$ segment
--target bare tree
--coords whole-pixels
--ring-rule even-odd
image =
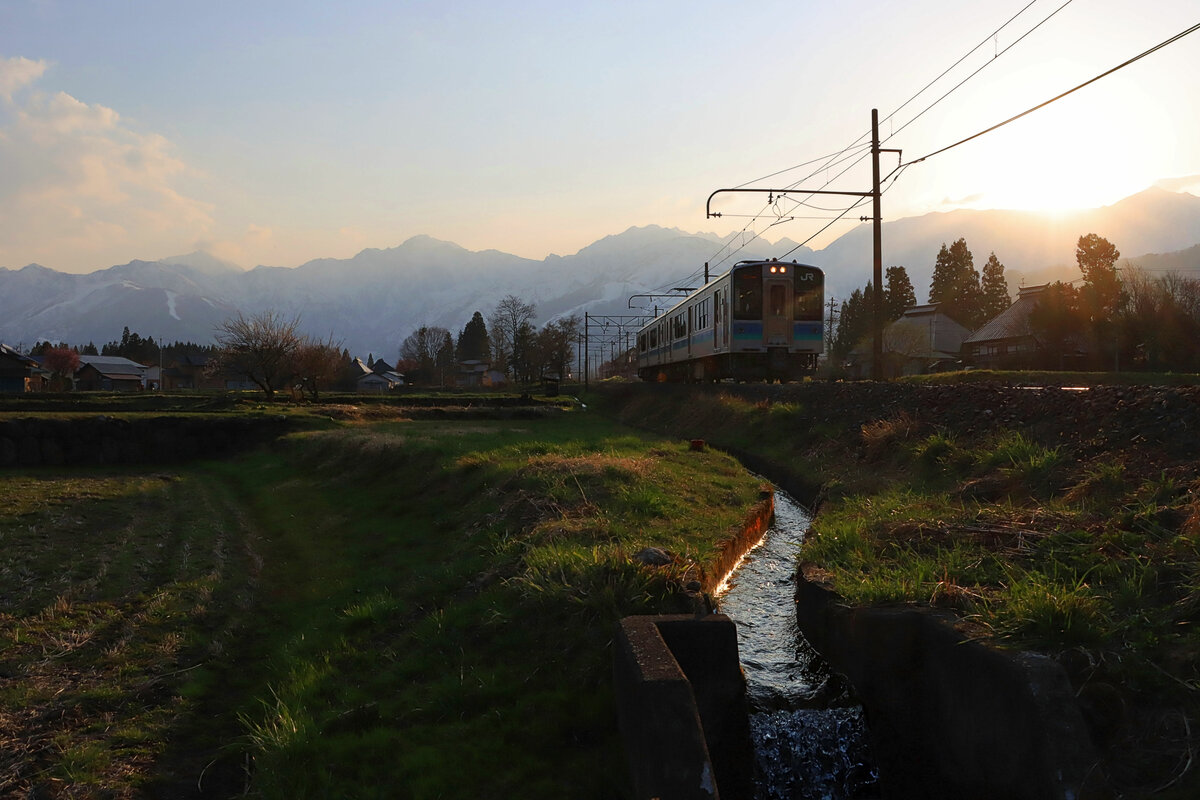
[[[574,359],[576,342],[582,328],[582,320],[575,315],[548,322],[537,335],[537,347],[540,371],[555,374],[565,379]]]
[[[293,367],[292,359],[303,340],[298,332],[299,316],[288,319],[273,311],[265,311],[247,318],[239,312],[235,317],[224,321],[217,328],[215,338],[219,351],[213,365],[215,370],[228,372],[241,376],[259,386],[270,400],[282,383],[291,375]]]
[[[445,369],[453,365],[446,362],[448,358],[452,363],[453,341],[448,330],[439,326],[421,326],[405,338],[400,346],[399,355],[402,362],[416,363],[416,369],[408,372],[415,382],[433,382],[438,367]],[[450,341],[448,349],[446,340]]]
[[[534,305],[523,301],[510,293],[500,300],[488,321],[488,329],[490,333],[494,359],[499,364],[499,368],[504,369],[508,367],[508,361],[520,350],[521,338],[528,331],[522,330],[530,325],[536,313]]]
[[[293,355],[293,369],[302,386],[314,401],[319,400],[319,390],[335,382],[340,376],[343,365],[341,342],[334,342],[331,334],[328,340],[322,341],[306,337],[301,342]]]

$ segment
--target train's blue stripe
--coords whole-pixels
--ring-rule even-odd
[[[793,328],[793,338],[795,342],[820,342],[823,336],[822,331],[822,323],[818,322],[795,322]]]

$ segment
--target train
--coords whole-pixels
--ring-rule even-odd
[[[636,343],[637,374],[642,380],[660,382],[768,381],[795,381],[815,371],[823,346],[824,271],[815,266],[775,260],[738,262],[726,273],[692,293],[638,331]]]

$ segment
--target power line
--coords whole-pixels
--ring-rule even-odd
[[[904,165],[909,166],[919,163],[987,134],[1070,95],[1075,92],[1101,79],[1118,71],[1200,29],[1200,22],[1134,57],[1054,97],[988,128],[952,144],[930,153]]]
[[[997,59],[1002,56],[1043,25],[1069,5],[1074,0],[1067,0],[1065,2],[1035,25],[1035,26],[1027,31],[1002,50],[997,53],[992,59],[982,65],[977,69],[916,115],[905,123],[898,129],[893,131],[882,141],[887,141],[894,137],[929,111],[939,104],[951,94],[956,91],[990,65]],[[927,85],[926,89],[942,77],[941,75],[939,78]],[[954,65],[955,66],[967,57],[965,56]],[[973,53],[979,46],[978,44],[971,52]],[[1024,9],[1017,14],[1023,13]],[[893,116],[889,115],[888,119]],[[943,72],[943,76],[947,73]],[[1026,9],[1030,6],[1025,6]],[[926,91],[923,88],[922,92]]]
[[[889,121],[905,107],[944,77],[989,41],[993,39],[1006,27],[1014,21],[1038,1],[1030,0],[1030,2],[997,29],[983,39],[940,74],[884,118],[880,123]],[[899,131],[893,131],[886,139],[892,138]],[[858,138],[869,135],[869,131]],[[1003,54],[999,53],[996,57]]]

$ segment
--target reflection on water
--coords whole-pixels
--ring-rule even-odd
[[[843,685],[798,631],[793,600],[797,553],[810,521],[808,513],[788,495],[776,490],[775,521],[760,544],[746,556],[717,598],[721,611],[737,623],[739,650],[747,680],[759,777],[758,796],[760,800],[791,799],[854,800],[873,796],[876,777],[869,755],[860,707],[851,706]]]

